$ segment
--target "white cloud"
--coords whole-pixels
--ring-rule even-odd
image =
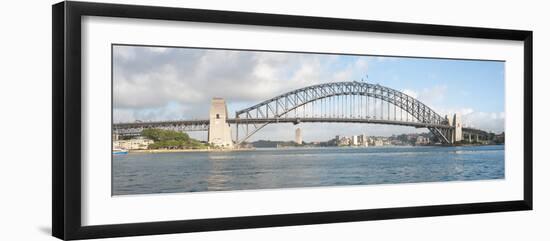
[[[436,85],[436,86],[429,88],[425,88],[421,90],[404,89],[400,91],[412,97],[433,108],[435,106],[444,101],[444,100],[447,95],[447,87],[444,85]]]
[[[491,131],[497,133],[504,131],[505,117],[504,112],[473,112],[462,116],[462,119],[465,126],[485,130]]]
[[[366,72],[368,69],[368,63],[367,59],[363,58],[358,58],[354,64],[354,69],[358,71],[362,71],[366,73]]]
[[[165,108],[171,102],[176,102],[181,106],[191,110],[186,113],[176,113],[170,118],[189,118],[189,114],[196,114],[201,112],[197,103],[207,103],[214,97],[224,97],[227,101],[253,104],[297,88],[325,82],[350,80],[355,76],[361,76],[360,72],[365,72],[368,64],[365,59],[358,58],[342,68],[335,71],[332,65],[338,61],[339,57],[313,54],[292,54],[267,52],[204,50],[199,49],[114,46],[114,74],[113,87],[115,114],[115,120],[124,121],[134,121],[129,118],[145,118],[150,109],[157,108]],[[134,111],[133,115],[118,115],[118,110]]]
[[[439,103],[443,102],[444,101],[446,96],[447,96],[447,87],[444,85],[436,85],[430,88],[425,88],[417,93],[417,97],[416,98],[425,104],[429,106],[435,106]]]

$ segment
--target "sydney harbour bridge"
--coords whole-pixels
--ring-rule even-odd
[[[180,131],[208,131],[208,142],[215,145],[224,146],[231,146],[240,144],[255,134],[259,133],[261,129],[270,124],[291,123],[295,124],[304,123],[359,123],[408,126],[418,128],[427,128],[441,144],[452,144],[472,137],[478,140],[488,137],[488,133],[479,129],[463,127],[460,115],[442,116],[420,101],[400,91],[377,84],[354,81],[348,82],[337,82],[314,85],[294,90],[277,96],[236,112],[234,118],[228,115],[225,99],[214,98],[211,104],[209,118],[201,120],[179,120],[147,122],[117,123],[113,124],[113,134],[118,135],[139,135],[144,128],[156,128]],[[235,137],[234,139],[230,125],[234,125]]]

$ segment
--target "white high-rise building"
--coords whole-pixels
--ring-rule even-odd
[[[363,146],[367,146],[369,145],[368,142],[368,138],[366,134],[363,134],[359,135],[358,139],[359,145]]]
[[[352,143],[350,143],[354,146],[355,146],[359,145],[358,138],[358,136],[357,135],[353,135],[352,138]]]

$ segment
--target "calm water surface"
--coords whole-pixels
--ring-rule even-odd
[[[356,148],[314,148],[292,149],[259,149],[251,151],[169,153],[131,153],[127,155],[114,155],[113,160],[113,195],[188,192],[306,187],[402,183],[433,182],[467,180],[504,179],[504,146],[469,146],[467,147],[378,147]]]

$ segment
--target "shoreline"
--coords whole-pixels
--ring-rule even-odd
[[[128,150],[128,153],[172,153],[191,152],[224,152],[245,151],[251,151],[256,149],[254,148],[240,148],[236,149],[162,149],[142,150]]]
[[[128,153],[175,153],[196,152],[229,152],[248,151],[252,151],[264,149],[307,149],[312,148],[310,149],[321,148],[369,148],[392,147],[459,147],[464,146],[462,147],[477,146],[492,146],[494,145],[474,144],[466,144],[464,145],[429,145],[407,146],[396,145],[392,146],[377,146],[361,147],[357,146],[357,147],[353,146],[315,147],[282,147],[254,148],[216,149],[163,149],[141,150],[128,150]]]

